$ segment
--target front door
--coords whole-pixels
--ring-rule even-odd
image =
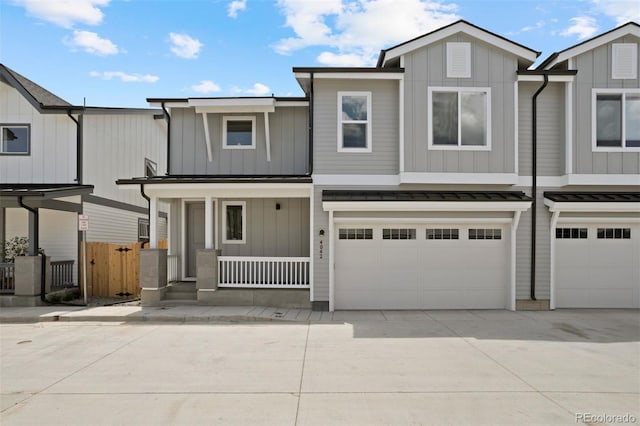
[[[186,247],[187,251],[186,256],[186,277],[196,277],[197,274],[196,263],[197,250],[205,247],[205,202],[188,202],[186,205],[186,237],[187,235]]]

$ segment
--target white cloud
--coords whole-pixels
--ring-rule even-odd
[[[579,40],[587,38],[593,35],[598,31],[598,27],[594,18],[585,16],[580,16],[569,19],[574,24],[569,27],[560,33],[560,35],[569,37],[570,36],[577,36]]]
[[[364,66],[368,65],[369,58],[354,53],[348,54],[337,54],[330,52],[324,51],[317,57],[317,61],[321,64],[327,66],[341,67],[358,66]]]
[[[255,83],[252,89],[245,90],[244,92],[250,94],[257,96],[264,96],[271,93],[271,89],[267,86],[261,83]]]
[[[123,82],[129,83],[130,82],[135,82],[154,83],[158,81],[159,77],[154,75],[146,74],[145,75],[139,74],[129,74],[124,72],[118,71],[110,71],[102,72],[92,71],[89,76],[99,78],[106,80],[119,79]]]
[[[523,27],[520,31],[523,32],[527,32],[544,27],[545,23],[544,21],[538,21],[536,24]]]
[[[88,53],[100,56],[114,55],[121,52],[116,44],[109,40],[102,38],[95,32],[81,31],[77,30],[73,32],[73,37],[65,41],[69,46],[78,47]]]
[[[202,80],[199,84],[191,86],[191,90],[196,92],[205,94],[217,92],[222,91],[219,85],[209,80]]]
[[[341,0],[312,1],[304,0],[279,0],[278,4],[286,19],[286,25],[294,31],[295,37],[282,39],[273,46],[277,53],[288,54],[296,50],[311,46],[325,46],[333,48],[338,52],[325,52],[317,58],[324,63],[338,63],[345,66],[354,65],[373,64],[380,49],[418,36],[460,19],[456,14],[457,5],[432,0],[356,0],[348,3]]]
[[[25,8],[28,14],[43,20],[65,28],[71,28],[77,23],[89,25],[97,25],[102,22],[104,15],[100,8],[108,5],[111,0],[14,0],[14,3]]]
[[[230,3],[229,2],[228,11],[228,16],[232,18],[237,18],[238,14],[238,12],[246,10],[246,8],[247,0],[235,0]]]
[[[186,34],[170,33],[169,35],[170,41],[172,45],[170,49],[173,53],[179,57],[187,59],[196,59],[203,45],[199,40],[193,38]]]
[[[622,25],[630,21],[640,22],[640,8],[638,5],[637,0],[592,0],[593,3],[597,10],[615,19],[618,25]]]

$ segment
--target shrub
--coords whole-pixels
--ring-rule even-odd
[[[5,262],[14,262],[15,256],[26,256],[28,253],[29,245],[29,241],[27,237],[20,237],[16,236],[7,240],[3,243],[2,252],[2,256]]]

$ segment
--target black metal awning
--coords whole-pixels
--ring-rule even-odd
[[[422,202],[506,202],[531,201],[531,198],[527,196],[522,192],[514,191],[421,191],[413,190],[409,191],[405,190],[323,190],[322,195],[322,200],[326,201],[341,202],[339,201],[378,202],[382,201],[389,202],[405,202],[409,201]]]
[[[312,183],[311,177],[307,175],[219,175],[215,176],[189,175],[170,175],[166,176],[142,177],[136,177],[128,179],[118,179],[115,184],[121,185],[142,184],[146,185],[161,184],[190,184],[231,183]]]
[[[549,200],[556,202],[581,203],[582,202],[595,203],[604,202],[608,203],[631,202],[640,202],[640,192],[544,192],[544,197]]]
[[[3,207],[21,207],[19,203],[20,199],[28,203],[30,207],[43,207],[56,209],[56,204],[52,202],[58,198],[81,195],[87,195],[93,193],[94,185],[52,184],[0,184],[0,205]],[[58,203],[64,203],[65,206],[74,203],[69,203],[58,201]],[[68,210],[68,206],[62,210]]]

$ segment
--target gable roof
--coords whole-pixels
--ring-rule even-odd
[[[470,23],[464,20],[460,20],[453,23],[413,39],[390,48],[381,51],[378,62],[377,67],[382,67],[389,61],[410,52],[461,32],[482,40],[498,48],[511,52],[517,56],[533,63],[541,53],[477,26]]]
[[[0,64],[0,75],[25,98],[29,101],[32,106],[42,113],[47,112],[66,112],[72,109],[76,109],[79,107],[75,107],[63,99],[52,93],[39,85],[13,70],[3,64]]]
[[[538,66],[537,69],[549,69],[558,64],[593,49],[629,34],[640,37],[640,25],[632,21],[611,30],[558,52],[553,53]]]

